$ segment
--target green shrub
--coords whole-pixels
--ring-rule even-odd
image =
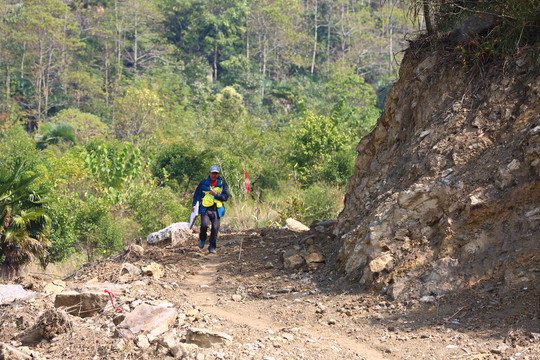
[[[42,162],[39,151],[36,148],[35,142],[26,132],[21,126],[14,126],[6,131],[0,132],[0,167],[6,170],[13,169],[23,163],[25,163],[25,168],[29,170],[35,170],[38,165]]]
[[[211,160],[207,152],[200,150],[191,142],[176,142],[165,145],[157,154],[151,166],[151,171],[154,176],[164,183],[168,180],[173,180],[176,184],[178,189],[182,191],[189,191],[190,187],[197,184],[199,181],[207,176],[209,166]]]
[[[138,233],[139,236],[144,237],[151,233],[166,227],[176,222],[188,221],[191,210],[191,199],[183,199],[176,194],[168,187],[153,188],[147,185],[139,184],[134,189],[127,200],[129,207],[134,219],[140,226]]]
[[[56,196],[56,198],[51,200],[48,211],[51,219],[51,229],[49,233],[50,246],[47,248],[48,254],[40,259],[41,266],[45,269],[49,263],[59,262],[63,261],[76,252],[75,245],[77,241],[76,224],[76,217],[72,216],[75,210],[69,199],[63,196]]]
[[[99,254],[109,254],[119,250],[123,247],[123,234],[120,226],[116,222],[109,210],[109,206],[108,202],[101,198],[90,196],[82,203],[76,215],[75,230],[78,236],[77,246],[86,253],[88,260],[92,259]]]
[[[99,139],[103,139],[109,136],[112,136],[112,132],[109,128],[108,125],[101,121],[98,116],[91,114],[82,112],[77,109],[67,109],[61,111],[51,119],[51,123],[65,123],[71,126],[75,132],[77,141],[80,142],[85,143],[91,139],[95,138]]]
[[[302,219],[305,224],[309,225],[317,221],[321,221],[331,219],[336,219],[341,207],[340,198],[343,190],[337,187],[320,184],[321,183],[317,183],[302,189],[301,195],[304,200],[305,206],[308,209]]]

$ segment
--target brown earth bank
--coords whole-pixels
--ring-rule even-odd
[[[41,293],[33,298],[1,305],[0,342],[40,359],[159,359],[174,358],[197,359],[505,359],[537,359],[540,355],[540,336],[538,332],[539,292],[533,288],[516,288],[514,292],[502,292],[496,287],[487,287],[480,283],[461,293],[402,301],[393,300],[361,289],[337,276],[333,268],[336,239],[332,234],[334,222],[325,222],[304,233],[280,229],[262,229],[221,235],[217,255],[199,251],[195,234],[184,244],[161,246],[146,246],[144,253],[131,250],[107,260],[88,263],[63,282],[33,273],[17,281],[29,289]],[[109,290],[115,293],[115,303],[123,312],[112,307],[110,302],[91,316],[69,314],[70,308],[55,308],[55,293],[69,288],[81,291],[86,287],[98,292]],[[141,331],[132,337],[123,335],[122,318],[147,304],[176,310],[177,316],[159,335]],[[304,259],[324,257],[325,263],[304,261],[294,264],[287,260],[297,255]]]
[[[366,288],[402,301],[437,295],[454,296],[477,289],[508,292],[520,297],[518,289],[536,289],[540,279],[540,75],[536,53],[529,48],[510,58],[482,62],[473,56],[474,49],[446,49],[443,44],[429,44],[425,41],[417,41],[407,51],[400,70],[400,78],[388,94],[384,112],[373,132],[360,142],[353,176],[347,186],[344,209],[333,232],[344,242],[337,257],[337,268],[347,279]]]

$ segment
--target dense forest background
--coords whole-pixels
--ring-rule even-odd
[[[421,2],[386,0],[0,0],[0,244],[0,261],[5,278],[14,275],[22,264],[37,256],[43,266],[82,253],[87,259],[108,254],[174,222],[187,221],[191,208],[191,195],[198,181],[207,176],[209,165],[219,164],[232,192],[225,220],[233,226],[245,228],[278,224],[290,215],[306,223],[335,217],[341,206],[342,189],[352,174],[356,143],[373,128],[384,104],[384,97],[393,83],[408,36],[425,27]],[[249,174],[252,191],[247,193],[243,168]]]
[[[79,252],[89,258],[120,249],[124,242],[143,237],[176,221],[187,221],[191,208],[191,195],[198,181],[207,175],[210,164],[219,163],[233,195],[228,205],[227,221],[238,228],[277,224],[290,215],[306,222],[335,217],[340,207],[341,189],[352,173],[356,142],[373,127],[381,111],[385,95],[394,80],[405,38],[412,25],[398,1],[333,0],[249,0],[115,0],[81,1],[42,0],[0,1],[0,169],[5,184],[25,185],[18,190],[34,194],[34,203],[8,208],[13,223],[26,221],[25,231],[33,232],[35,252],[45,265]],[[247,193],[242,168],[249,174],[252,192]]]

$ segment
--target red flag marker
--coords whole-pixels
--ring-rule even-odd
[[[247,173],[243,167],[242,170],[244,171],[245,177],[245,181],[246,187],[248,194],[250,191],[250,187],[249,178]]]

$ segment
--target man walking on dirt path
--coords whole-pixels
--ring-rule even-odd
[[[198,186],[194,194],[193,201],[193,211],[195,211],[196,202],[199,202],[199,213],[201,216],[201,222],[199,238],[199,247],[201,250],[204,248],[207,237],[207,230],[210,222],[212,225],[208,249],[211,254],[216,253],[216,242],[220,224],[220,218],[224,216],[225,212],[225,207],[223,203],[228,200],[229,195],[228,186],[219,175],[221,169],[216,165],[212,165],[210,169],[208,178],[201,181]]]

